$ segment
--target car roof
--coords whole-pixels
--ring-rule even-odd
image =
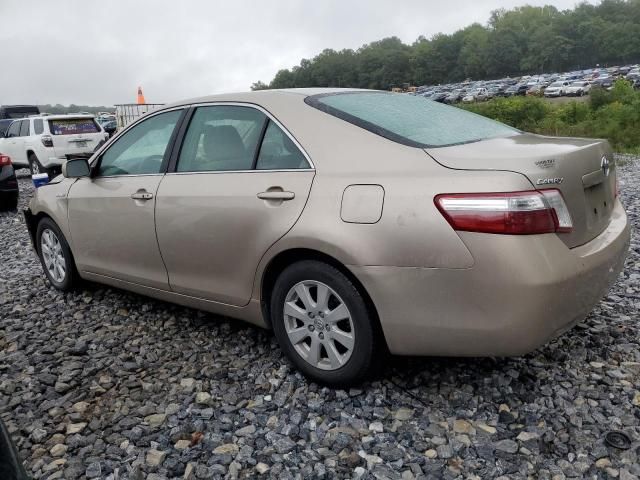
[[[27,117],[20,119],[16,119],[14,120],[34,119],[57,120],[64,119],[87,118],[96,118],[91,114],[47,114],[43,115],[31,115]]]
[[[291,89],[278,89],[231,93],[218,94],[193,98],[175,102],[164,106],[163,109],[179,106],[199,103],[220,102],[240,102],[255,103],[259,104],[262,101],[269,101],[285,99],[286,97],[295,98],[324,94],[365,91],[375,92],[380,90],[355,89],[351,88],[293,88]]]

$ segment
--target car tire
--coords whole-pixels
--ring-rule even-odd
[[[36,234],[36,248],[45,274],[52,286],[61,291],[68,291],[73,289],[79,282],[79,277],[71,250],[64,236],[58,226],[49,218],[43,218],[38,224]]]
[[[37,157],[34,153],[31,153],[28,158],[30,171],[32,176],[37,174],[44,173],[48,173],[47,171],[42,165],[39,161]]]
[[[286,268],[277,279],[271,297],[271,319],[275,335],[282,349],[294,366],[312,380],[335,387],[343,387],[356,384],[366,379],[372,370],[375,360],[382,358],[387,350],[379,347],[381,342],[370,311],[364,298],[352,281],[339,270],[328,264],[313,260],[307,260],[295,263]]]

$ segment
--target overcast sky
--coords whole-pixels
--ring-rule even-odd
[[[0,56],[0,104],[23,103],[49,103],[103,105],[134,102],[138,84],[143,87],[147,102],[160,103],[212,93],[247,90],[254,81],[270,81],[280,68],[289,68],[327,48],[356,48],[366,43],[394,35],[409,43],[421,35],[429,37],[439,32],[450,33],[473,22],[487,23],[491,10],[502,7],[509,8],[527,3],[534,5],[552,4],[560,9],[573,8],[576,0],[352,0],[235,0],[229,1],[209,0],[63,0],[0,0],[0,41],[3,46]]]

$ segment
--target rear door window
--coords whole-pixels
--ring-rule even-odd
[[[292,169],[311,168],[303,154],[295,144],[284,132],[279,126],[272,121],[269,122],[260,150],[256,166],[258,170]]]
[[[391,140],[405,145],[422,148],[446,146],[472,142],[491,138],[518,134],[519,131],[506,125],[467,111],[428,100],[420,96],[382,92],[347,92],[349,93],[324,94],[307,97],[305,102],[316,108]]]
[[[100,130],[93,118],[72,118],[66,119],[53,119],[49,120],[49,126],[50,130],[53,135],[70,135],[98,133]]]
[[[28,120],[23,120],[22,122],[21,120],[20,132],[20,136],[22,137],[29,136],[30,128],[30,121]]]
[[[37,135],[42,134],[44,130],[43,124],[43,120],[41,119],[35,119],[34,122],[34,133]]]

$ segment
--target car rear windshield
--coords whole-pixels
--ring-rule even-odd
[[[386,138],[405,145],[422,148],[447,146],[478,141],[490,138],[515,135],[519,131],[503,124],[455,107],[444,105],[418,96],[385,92],[349,92],[314,95],[306,98],[305,102],[314,107]]]
[[[67,119],[55,119],[49,120],[50,132],[54,135],[90,134],[99,132],[99,128],[93,118],[69,118]]]

